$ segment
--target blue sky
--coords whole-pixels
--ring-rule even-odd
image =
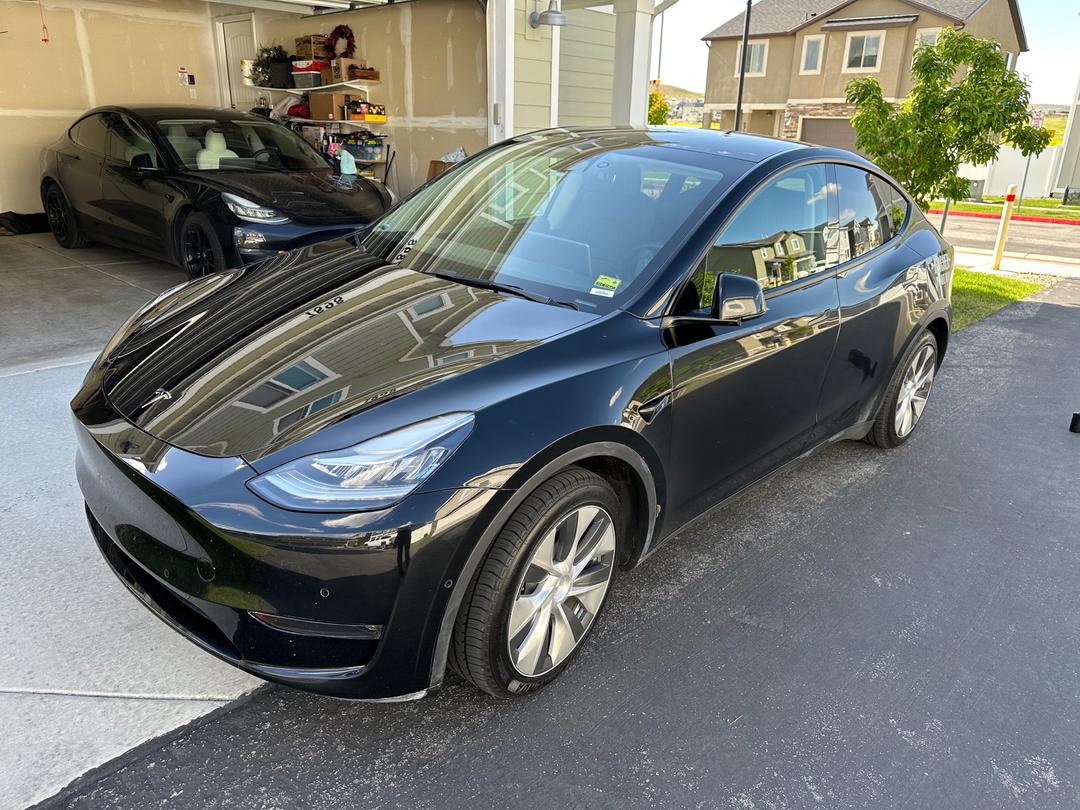
[[[1075,90],[1080,73],[1080,3],[1075,0],[1019,0],[1030,51],[1020,56],[1017,68],[1030,79],[1033,101],[1037,103],[1067,103]],[[664,15],[663,58],[660,76],[664,82],[699,91],[704,89],[708,49],[701,37],[745,8],[745,0],[680,0]],[[659,21],[654,31],[654,50],[653,73],[655,77],[660,41]]]

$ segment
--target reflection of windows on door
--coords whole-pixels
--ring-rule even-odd
[[[409,315],[414,322],[436,313],[448,309],[452,306],[450,298],[447,293],[440,293],[424,299],[408,307]]]
[[[909,206],[901,193],[886,180],[850,166],[839,165],[835,166],[840,213],[840,261],[846,261],[873,250],[893,238],[902,228],[907,217]]]
[[[279,371],[247,392],[233,403],[238,406],[262,412],[270,410],[295,397],[315,385],[330,379],[335,379],[339,376],[321,364],[309,357]]]
[[[879,70],[881,55],[885,36],[883,32],[853,33],[848,34],[846,51],[843,72],[847,73],[860,72],[875,72]]]
[[[704,308],[707,284],[706,277],[713,278],[722,273],[737,273],[755,278],[765,289],[775,288],[820,272],[828,267],[825,238],[828,221],[828,196],[826,171],[824,165],[816,164],[792,170],[759,191],[718,237],[698,272],[702,278],[701,283],[695,280],[699,305],[690,309]]]
[[[348,392],[348,387],[333,392],[290,412],[275,420],[274,430],[275,434],[286,429],[308,417],[325,409],[341,401]]]

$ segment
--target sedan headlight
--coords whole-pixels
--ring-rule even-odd
[[[275,210],[230,193],[222,192],[221,196],[227,207],[239,218],[244,221],[271,224],[278,224],[288,222],[289,218]]]
[[[368,440],[351,448],[312,455],[286,464],[249,481],[248,485],[256,494],[275,505],[290,509],[308,511],[359,511],[385,508],[402,500],[428,478],[465,439],[472,427],[472,413],[450,413],[410,425]]]

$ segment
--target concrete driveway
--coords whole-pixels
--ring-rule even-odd
[[[49,796],[76,777],[137,745],[213,710],[255,686],[257,682],[193,648],[138,605],[104,565],[88,533],[73,472],[73,437],[67,403],[81,382],[87,364],[121,322],[143,302],[185,278],[176,268],[105,247],[63,252],[49,236],[0,237],[0,489],[5,496],[0,507],[0,649],[0,808],[17,808]]]
[[[84,777],[47,803],[51,807],[105,808],[606,807],[1075,807],[1080,793],[1080,437],[1067,432],[1069,413],[1080,408],[1080,282],[1064,281],[1030,301],[1014,305],[956,335],[921,429],[905,447],[889,453],[858,444],[836,445],[689,528],[616,584],[605,616],[578,661],[553,686],[519,703],[497,703],[455,680],[427,701],[397,705],[349,704],[274,686],[137,748]],[[3,584],[5,681],[23,687],[4,699],[25,702],[5,736],[0,780],[16,766],[43,771],[56,756],[104,754],[192,717],[245,690],[252,683],[176,639],[112,583],[81,524],[64,408],[82,370],[76,365],[0,379],[5,414],[16,407],[15,434],[3,444],[3,483],[9,491]],[[62,694],[34,707],[34,684]],[[71,698],[76,689],[110,692],[111,698]],[[22,781],[19,796],[38,798]]]

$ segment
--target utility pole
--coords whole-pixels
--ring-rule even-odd
[[[734,123],[734,131],[740,131],[745,78],[748,55],[748,40],[750,27],[751,7],[752,0],[747,0],[740,56],[739,78]]]

